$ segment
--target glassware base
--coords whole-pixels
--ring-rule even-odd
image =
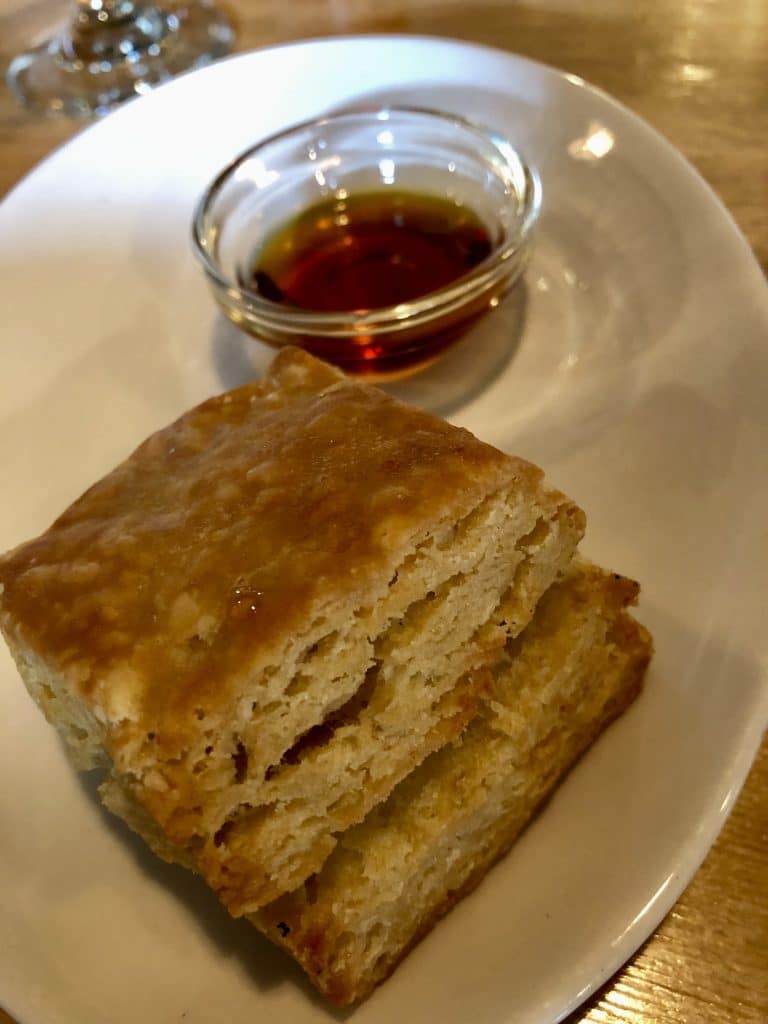
[[[229,53],[234,43],[234,31],[228,19],[217,9],[203,0],[193,0],[166,10],[151,8],[151,14],[155,21],[140,37],[128,34],[118,44],[116,53],[102,55],[102,59],[84,59],[78,54],[77,26],[42,45],[13,59],[7,73],[8,84],[21,103],[32,110],[49,114],[85,118],[102,116],[126,100],[149,91],[152,87],[183,71],[203,66]]]

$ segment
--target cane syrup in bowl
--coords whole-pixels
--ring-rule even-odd
[[[193,225],[196,250],[220,307],[236,324],[272,346],[295,344],[351,372],[385,379],[410,373],[431,362],[479,315],[493,306],[522,272],[540,200],[538,178],[506,140],[451,115],[411,108],[345,113],[292,128],[244,152],[215,179],[199,204]]]
[[[320,312],[363,312],[409,302],[449,285],[487,259],[493,248],[489,231],[473,210],[442,197],[390,189],[326,200],[305,211],[265,241],[250,282],[246,282],[272,301]]]

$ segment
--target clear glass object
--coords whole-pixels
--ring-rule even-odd
[[[201,66],[227,54],[232,48],[234,32],[227,18],[209,0],[193,0],[181,3],[147,3],[140,0],[77,0],[67,27],[51,40],[14,58],[8,69],[8,84],[19,100],[30,109],[51,114],[86,117],[103,115],[120,103],[185,70]]]
[[[430,364],[452,345],[474,319],[493,310],[523,272],[541,202],[540,178],[506,138],[455,116],[422,109],[394,108],[348,112],[297,126],[264,141],[237,157],[209,186],[198,205],[193,224],[193,244],[217,302],[227,317],[241,328],[274,347],[295,344],[351,372],[386,379],[407,375]],[[352,196],[392,187],[467,205],[485,224],[491,244],[490,254],[470,272],[441,289],[395,306],[354,312],[314,312],[275,302],[250,277],[261,248],[274,230],[318,202],[334,197],[344,203]]]

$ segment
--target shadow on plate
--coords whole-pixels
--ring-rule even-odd
[[[467,332],[431,365],[410,377],[382,384],[383,389],[395,397],[444,417],[450,416],[483,393],[504,371],[513,358],[519,346],[525,327],[528,294],[525,280],[520,280],[500,303],[468,328]],[[260,378],[276,351],[238,328],[220,313],[214,321],[211,340],[212,357],[216,373],[224,389],[228,390]]]
[[[519,347],[525,328],[528,294],[525,280],[521,279],[495,309],[491,310],[479,320],[434,363],[413,376],[380,385],[387,393],[410,404],[427,410],[442,417],[449,417],[480,396],[504,371],[513,359]]]
[[[275,354],[275,350],[240,329],[221,313],[217,311],[213,324],[210,345],[215,373],[224,390],[230,390],[255,380],[261,377]]]
[[[177,897],[191,913],[221,955],[239,960],[249,978],[258,989],[265,991],[287,984],[293,985],[308,1001],[324,1011],[330,1020],[345,1022],[353,1011],[333,1009],[313,988],[297,963],[273,944],[245,919],[235,919],[230,916],[201,878],[181,866],[169,864],[159,859],[127,825],[104,808],[98,794],[101,772],[76,772],[81,789],[97,808],[104,824],[130,852],[143,875]]]

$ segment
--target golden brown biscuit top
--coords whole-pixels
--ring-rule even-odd
[[[44,534],[0,558],[1,608],[6,628],[60,671],[113,723],[124,713],[147,724],[170,714],[187,718],[196,707],[223,698],[227,679],[258,652],[279,647],[328,596],[340,596],[386,566],[411,532],[451,514],[462,515],[483,494],[516,482],[527,488],[540,478],[539,471],[480,442],[467,432],[395,401],[376,389],[357,384],[298,350],[283,350],[262,382],[209,399],[148,439],[131,456],[79,498]],[[105,697],[111,681],[119,679],[110,698]]]

